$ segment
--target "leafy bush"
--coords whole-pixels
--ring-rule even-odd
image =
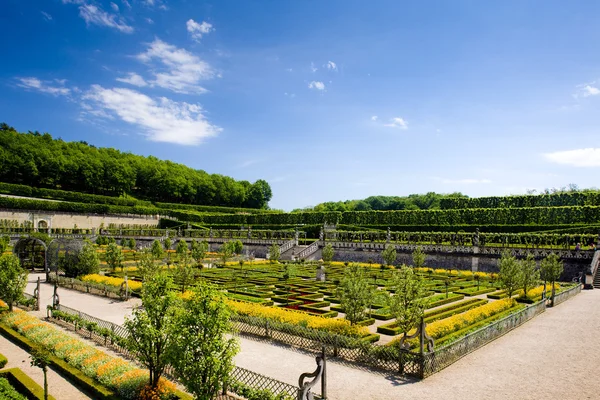
[[[4,400],[27,400],[27,398],[19,393],[9,382],[6,378],[0,377],[0,398]]]
[[[8,360],[4,355],[0,354],[0,369],[5,367],[8,362]]]

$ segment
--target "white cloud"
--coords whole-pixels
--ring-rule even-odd
[[[144,87],[148,85],[146,81],[139,75],[135,73],[128,73],[128,76],[123,78],[116,78],[116,80],[122,82],[130,84],[136,86],[140,87]]]
[[[40,92],[50,94],[56,96],[65,96],[71,94],[71,89],[64,87],[65,80],[55,80],[54,82],[58,83],[60,86],[53,85],[50,81],[43,81],[37,78],[33,77],[25,77],[23,78],[17,78],[18,81],[17,86],[31,90],[39,91]]]
[[[318,69],[312,61],[311,64],[310,68],[311,72],[315,73]]]
[[[597,85],[595,80],[591,82],[579,85],[576,87],[577,89],[576,93],[572,96],[576,98],[576,99],[580,97],[588,97],[593,96],[600,95],[600,87],[599,89]]]
[[[397,117],[390,119],[390,123],[386,124],[383,126],[397,128],[405,130],[408,129],[408,125],[407,121],[402,118],[398,117]]]
[[[378,120],[378,116],[374,115],[371,117],[372,122],[373,121],[377,121]]]
[[[79,15],[85,20],[87,25],[91,25],[92,24],[112,28],[124,33],[131,33],[134,31],[133,27],[129,26],[123,19],[113,14],[108,13],[95,5],[89,4],[82,4],[79,8]]]
[[[42,11],[40,11],[46,21],[52,21],[53,19],[53,18],[49,13]]]
[[[154,21],[150,18],[145,18],[146,22],[149,24],[154,24]]]
[[[110,4],[112,8],[115,12],[119,12],[119,6],[113,2],[110,3]]]
[[[197,145],[207,138],[216,136],[222,129],[209,123],[204,116],[200,105],[173,101],[164,97],[154,99],[136,91],[122,88],[116,88],[108,89],[98,85],[93,85],[83,99],[92,102],[86,106],[97,113],[91,115],[102,115],[115,116],[128,123],[142,129],[143,133],[152,141],[163,142],[185,145]],[[89,110],[82,113],[89,113]]]
[[[559,164],[580,167],[600,167],[600,148],[584,148],[580,149],[552,152],[543,154],[545,158],[550,161]]]
[[[190,34],[193,40],[198,41],[202,38],[202,36],[214,30],[213,25],[205,21],[200,24],[193,20],[194,19],[189,19],[186,24],[187,30]]]
[[[442,183],[447,184],[487,184],[492,183],[492,181],[488,179],[476,179],[468,178],[466,179],[442,179]]]
[[[138,55],[137,58],[143,62],[148,63],[156,59],[165,68],[162,70],[157,70],[153,71],[155,79],[149,82],[152,86],[157,86],[174,91],[174,92],[187,94],[192,93],[203,93],[207,90],[197,84],[202,80],[212,79],[216,74],[209,65],[198,57],[184,49],[177,48],[177,47],[164,42],[159,39],[155,39],[149,46],[147,51]]]
[[[334,71],[338,71],[336,63],[332,61],[328,61],[325,65],[325,67],[329,70]]]
[[[127,0],[122,0],[121,2],[129,9],[131,9],[132,8],[130,4]]]
[[[325,90],[325,85],[323,82],[317,81],[313,81],[309,83],[308,87],[311,89],[322,91]]]

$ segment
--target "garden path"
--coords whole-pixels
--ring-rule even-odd
[[[403,380],[393,375],[380,374],[356,368],[333,361],[328,362],[328,395],[329,400],[362,399],[388,399],[409,398],[413,400],[442,398],[446,400],[471,399],[544,399],[548,398],[579,399],[596,399],[600,390],[600,380],[595,380],[592,368],[600,364],[600,340],[595,336],[600,330],[600,290],[585,291],[553,309],[548,310],[520,327],[469,355],[442,371],[422,381]],[[291,384],[296,384],[300,373],[313,371],[315,367],[314,356],[283,345],[274,345],[268,342],[240,337],[241,352],[236,356],[236,365]],[[61,304],[122,325],[125,316],[130,314],[134,305],[139,303],[139,299],[121,302],[68,290],[60,289]],[[41,292],[43,311],[51,298],[53,286],[43,284]],[[35,284],[31,283],[26,290],[31,294]],[[30,282],[37,278],[32,274]]]
[[[43,388],[43,373],[41,369],[36,367],[32,367],[30,363],[30,358],[28,353],[2,336],[0,336],[0,353],[7,357],[8,362],[4,369],[18,367],[26,374]],[[63,378],[50,368],[47,374],[48,380],[49,394],[59,400],[84,400],[90,398],[81,392],[69,382]]]

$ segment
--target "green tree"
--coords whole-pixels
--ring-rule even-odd
[[[344,270],[344,274],[336,290],[337,297],[348,321],[353,325],[365,319],[366,319],[369,307],[374,296],[374,289],[368,282],[368,278],[364,269],[357,264],[353,264]]]
[[[188,247],[187,243],[184,239],[180,239],[177,245],[176,249],[176,253],[178,257],[179,260],[183,259],[186,255],[187,257]]]
[[[425,290],[422,278],[411,269],[404,265],[398,270],[394,271],[391,280],[391,287],[396,295],[388,297],[388,304],[391,313],[394,317],[402,334],[404,336],[419,323],[426,307],[426,302],[424,298],[424,294]]]
[[[106,249],[106,262],[113,272],[119,267],[123,268],[124,257],[120,248],[114,243],[110,243]]]
[[[325,263],[329,263],[333,260],[334,252],[333,246],[329,243],[327,244],[326,244],[322,251],[322,259]]]
[[[7,251],[10,240],[10,237],[8,236],[0,236],[0,255]]]
[[[512,297],[515,291],[522,286],[523,282],[521,266],[517,259],[511,255],[510,251],[505,251],[502,255],[499,261],[499,279],[503,288],[505,289],[509,298]]]
[[[146,249],[142,250],[140,257],[137,263],[137,267],[140,274],[144,280],[153,275],[159,272],[161,266],[157,263],[151,250],[146,248]]]
[[[540,272],[536,267],[536,263],[534,257],[530,252],[525,259],[520,262],[521,270],[523,293],[523,297],[527,297],[528,290],[535,286],[539,282],[540,276]]]
[[[0,298],[6,302],[9,308],[9,311],[13,311],[13,304],[19,301],[23,296],[23,292],[27,284],[28,272],[20,266],[19,258],[12,254],[5,254],[0,256]]]
[[[100,265],[100,261],[96,250],[92,243],[89,240],[85,240],[83,247],[79,255],[78,275],[95,274],[99,272]]]
[[[30,350],[31,366],[37,367],[42,369],[44,378],[44,400],[48,400],[48,384],[47,375],[48,367],[50,363],[51,354],[46,348],[39,346],[35,346]]]
[[[169,363],[173,348],[177,339],[178,341],[175,325],[175,321],[179,302],[177,296],[169,289],[173,281],[164,273],[159,273],[148,277],[142,288],[142,307],[134,310],[132,317],[125,320],[125,327],[129,333],[126,344],[129,351],[135,356],[138,361],[149,370],[149,386],[156,388],[160,378]]]
[[[202,267],[202,263],[208,251],[208,244],[206,241],[198,242],[194,240],[192,243],[191,249],[191,253],[192,257],[200,268]]]
[[[195,274],[191,258],[187,255],[182,257],[179,262],[175,271],[175,280],[179,285],[181,289],[181,293],[184,293],[187,287],[193,283],[195,279]]]
[[[425,266],[426,258],[426,254],[423,252],[421,247],[419,245],[412,254],[413,266],[416,268],[422,268]]]
[[[386,265],[391,266],[396,261],[397,255],[396,249],[394,245],[388,244],[390,245],[387,245],[382,253],[382,257],[386,264]]]
[[[220,251],[220,257],[223,265],[225,265],[233,255],[234,251],[234,247],[233,242],[225,242],[221,248]]]
[[[128,242],[127,247],[129,247],[130,250],[135,250],[136,246],[136,240],[134,238],[130,238]]]
[[[233,358],[239,349],[236,339],[228,335],[231,331],[230,312],[221,293],[217,290],[204,284],[200,284],[195,288],[191,297],[183,302],[183,310],[178,314],[175,325],[175,330],[177,334],[176,343],[171,352],[171,363],[178,379],[188,391],[194,395],[195,399],[204,400],[210,400],[216,396],[233,369]]]
[[[279,261],[280,255],[280,250],[279,246],[275,243],[274,243],[269,247],[268,254],[268,258],[271,263],[275,263]]]
[[[169,250],[170,250],[172,246],[172,242],[170,238],[168,237],[167,236],[163,242],[164,249],[166,253],[167,257],[167,264],[171,265],[170,264],[170,262],[171,258]]]
[[[163,256],[164,253],[163,248],[159,240],[154,240],[151,247],[151,253],[154,259],[156,260],[160,260]]]
[[[243,243],[239,240],[234,240],[236,241],[232,242],[232,247],[233,253],[238,254],[236,255],[241,255],[243,250]]]
[[[563,264],[558,255],[554,253],[550,253],[546,258],[541,261],[540,270],[542,279],[551,283],[551,297],[552,305],[554,305],[555,288],[554,287],[555,282],[559,279],[562,274],[564,269]]]

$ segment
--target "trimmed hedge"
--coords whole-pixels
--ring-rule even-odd
[[[571,192],[550,194],[534,195],[481,197],[479,198],[444,198],[440,200],[440,208],[445,209],[489,208],[510,208],[533,207],[581,206],[593,205],[594,206],[600,205],[600,191],[588,191],[584,192]]]
[[[458,300],[462,300],[464,297],[464,295],[454,294],[449,293],[447,298],[445,298],[435,301],[431,302],[427,304],[427,309],[436,307],[453,302]]]
[[[11,368],[1,371],[0,372],[0,377],[7,379],[11,386],[19,393],[29,400],[44,400],[44,389],[20,369],[18,368]],[[49,400],[57,400],[49,394],[48,397]]]
[[[118,400],[118,397],[110,390],[87,376],[82,372],[71,366],[64,361],[51,354],[50,359],[51,367],[57,372],[74,385],[90,396],[95,399],[108,400]],[[0,323],[0,333],[10,341],[27,351],[29,351],[36,346],[30,340],[4,324]]]
[[[8,362],[8,360],[4,355],[0,354],[0,369],[5,367]]]

